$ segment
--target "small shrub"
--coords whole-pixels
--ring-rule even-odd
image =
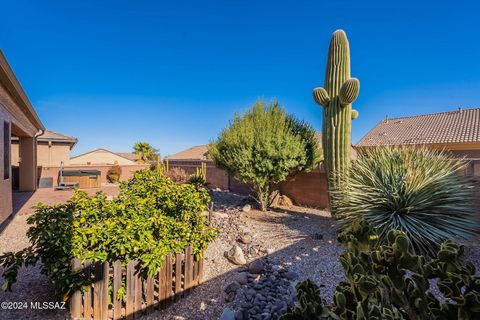
[[[381,147],[359,152],[357,159],[352,165],[345,189],[332,191],[337,209],[336,217],[341,220],[345,229],[357,221],[364,219],[375,228],[380,238],[379,244],[387,244],[387,236],[390,230],[402,230],[408,235],[416,252],[434,256],[442,242],[448,239],[454,240],[460,237],[466,238],[474,234],[480,227],[474,216],[473,203],[473,188],[468,178],[458,173],[465,166],[463,161],[451,158],[441,152],[415,148]]]
[[[205,188],[207,186],[207,182],[205,176],[201,175],[193,174],[188,178],[188,183],[194,186],[197,190],[201,188]]]
[[[118,165],[114,165],[108,170],[106,176],[109,182],[112,183],[116,183],[119,181],[122,171],[121,167]]]
[[[187,182],[188,180],[188,175],[185,170],[179,167],[174,167],[163,173],[165,177],[167,177],[171,179],[174,182],[178,184],[182,184]]]
[[[265,211],[271,206],[275,185],[286,180],[289,175],[301,171],[311,170],[320,160],[320,148],[313,128],[308,124],[286,113],[284,109],[275,102],[266,105],[264,101],[258,101],[246,113],[241,116],[236,115],[228,127],[221,132],[216,141],[209,146],[209,155],[217,167],[227,170],[228,174],[249,185],[254,193],[252,196],[260,206],[261,210]]]
[[[208,184],[207,185],[206,170],[206,164],[202,161],[202,165],[200,168],[196,168],[196,172],[193,174],[188,178],[188,183],[194,186],[197,190],[201,188],[206,188]]]
[[[57,296],[69,295],[74,291],[85,285],[87,280],[83,278],[81,274],[71,271],[71,261],[73,257],[94,262],[113,262],[119,259],[124,264],[132,259],[140,261],[142,274],[153,276],[163,266],[165,254],[182,252],[187,245],[192,244],[194,254],[201,255],[208,245],[217,235],[217,229],[209,226],[206,217],[201,213],[207,209],[210,198],[207,190],[196,190],[191,184],[177,185],[156,171],[144,170],[136,172],[129,181],[120,183],[120,195],[110,201],[100,192],[93,196],[78,190],[67,204],[52,206],[38,205],[34,214],[27,219],[30,226],[27,234],[32,246],[16,253],[6,253],[0,257],[0,263],[4,268],[3,276],[4,280],[3,288],[8,291],[16,280],[19,267],[23,264],[32,265],[40,260],[42,264],[42,272],[50,278]]]
[[[298,306],[289,309],[282,319],[399,319],[480,319],[480,276],[475,274],[475,269],[471,262],[462,262],[463,247],[447,241],[442,244],[435,258],[428,261],[422,256],[415,255],[412,244],[405,233],[399,230],[389,230],[386,245],[377,245],[378,238],[373,229],[364,222],[356,222],[350,230],[342,233],[338,239],[347,246],[347,251],[341,255],[340,259],[347,280],[338,284],[332,304],[327,304],[320,296],[318,287],[310,281],[297,284]],[[443,297],[434,296],[429,288],[434,283]]]

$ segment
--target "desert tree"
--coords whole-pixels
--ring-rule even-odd
[[[145,142],[136,142],[133,148],[133,153],[139,156],[140,160],[145,163],[154,162],[152,161],[157,161],[159,154],[158,150],[152,147],[149,143]]]
[[[308,124],[286,113],[284,109],[275,101],[267,104],[263,101],[259,100],[246,112],[242,115],[235,115],[230,123],[209,146],[209,156],[217,167],[224,169],[228,174],[249,185],[253,192],[252,196],[258,203],[262,211],[266,211],[272,203],[272,193],[277,185],[286,180],[288,176],[300,171],[311,170],[320,160],[319,142],[316,137],[314,129]]]

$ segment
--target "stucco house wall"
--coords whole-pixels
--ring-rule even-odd
[[[70,165],[111,165],[115,164],[122,165],[134,165],[135,163],[134,161],[130,160],[108,150],[104,149],[98,149],[70,158]]]
[[[63,160],[64,165],[69,165],[70,161],[70,144],[56,144],[50,145],[47,143],[43,143],[39,141],[37,144],[37,165],[40,167],[53,167],[60,166],[60,164]],[[12,155],[11,162],[13,166],[19,166],[19,147],[18,142],[13,141],[11,145]]]
[[[19,166],[19,191],[36,191],[37,170],[36,147],[36,136],[46,130],[37,115],[1,50],[0,51],[0,159],[1,163],[0,168],[0,224],[4,222],[12,213],[13,209],[12,204],[12,183],[11,160],[11,139],[13,135],[19,137],[20,152],[22,155],[22,161]]]
[[[9,167],[10,173],[8,179],[4,179],[4,159],[7,155],[4,153],[5,148],[9,148],[9,146],[5,146],[5,141],[10,141],[10,137],[7,139],[5,139],[4,134],[4,121],[11,122],[11,118],[9,114],[0,101],[0,120],[0,193],[1,197],[0,206],[0,224],[12,211],[12,198],[11,194],[12,190],[12,182],[11,167]]]

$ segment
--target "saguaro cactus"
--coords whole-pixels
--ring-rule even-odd
[[[341,176],[347,174],[350,163],[351,129],[351,124],[352,120],[358,117],[358,112],[352,109],[352,104],[358,96],[360,84],[359,80],[350,76],[350,56],[348,38],[343,30],[337,30],[334,33],[329,46],[328,59],[324,84],[325,88],[320,87],[313,89],[313,95],[314,99],[319,105],[323,106],[323,130],[322,140],[324,156],[324,161],[328,179],[328,185],[330,191],[338,188],[343,180]],[[332,205],[332,196],[330,195],[329,200],[332,213],[335,213],[335,209]]]

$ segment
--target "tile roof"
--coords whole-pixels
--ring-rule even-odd
[[[170,156],[165,157],[170,160],[206,160],[207,158],[208,149],[208,145],[200,145],[198,146],[194,146],[182,151]]]
[[[473,142],[480,142],[480,107],[473,109],[459,109],[455,111],[429,114],[383,120],[379,123],[355,145],[359,147],[382,145],[395,145],[436,144],[452,143]]]
[[[134,161],[139,160],[139,156],[137,154],[124,152],[116,152],[114,153],[124,158],[126,158],[132,161]]]
[[[66,143],[70,144],[70,149],[71,149],[75,146],[78,141],[75,137],[73,137],[61,134],[60,133],[49,130],[46,129],[42,135],[37,137],[37,141],[44,142],[53,142]],[[13,135],[11,141],[18,141],[19,139],[18,137],[14,136]]]
[[[76,144],[77,140],[77,139],[73,137],[69,136],[53,131],[49,130],[45,130],[43,135],[39,136],[38,139],[38,140],[43,141],[49,141],[53,140],[58,141],[75,142]]]

